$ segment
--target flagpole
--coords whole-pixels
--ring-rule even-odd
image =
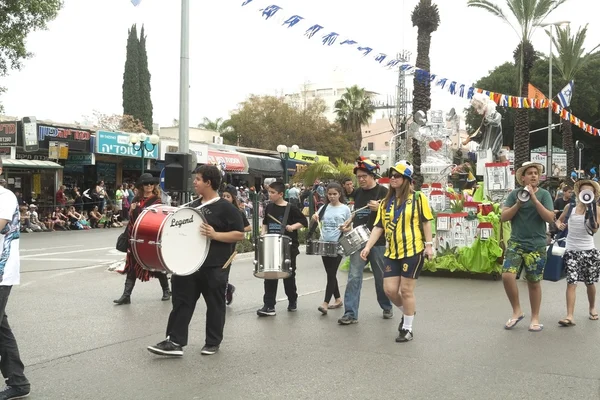
[[[549,64],[549,87],[548,98],[549,102],[548,109],[548,139],[547,147],[546,176],[547,181],[552,175],[552,134],[553,128],[552,119],[553,87],[552,89],[553,81],[552,77],[553,59],[553,29],[554,25],[550,25],[550,41]]]
[[[181,0],[181,36],[180,59],[180,94],[179,117],[179,152],[184,153],[188,153],[189,149],[189,29],[189,12],[190,4],[189,0]]]

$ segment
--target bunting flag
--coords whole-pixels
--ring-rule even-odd
[[[134,6],[138,6],[141,2],[141,0],[131,0],[131,2]]]
[[[287,30],[294,30],[316,43],[320,42],[323,46],[347,49],[389,70],[398,70],[413,73],[417,81],[433,86],[442,88],[453,95],[470,100],[476,92],[485,94],[501,107],[535,109],[546,109],[551,106],[554,112],[563,119],[570,122],[590,134],[598,136],[600,131],[588,124],[575,117],[565,109],[570,103],[573,86],[573,82],[569,83],[558,95],[559,104],[554,101],[550,102],[534,85],[529,85],[528,98],[497,93],[476,88],[472,85],[460,83],[419,68],[395,57],[393,52],[382,52],[371,46],[359,42],[352,37],[341,34],[318,23],[309,21],[305,17],[286,11],[282,6],[262,1],[263,5],[259,4],[261,0],[239,0],[243,8],[256,10],[265,21],[275,22]],[[142,0],[131,0],[136,7]]]
[[[574,85],[574,81],[570,81],[557,95],[558,101],[561,106],[561,107],[566,108],[570,105],[572,97]]]

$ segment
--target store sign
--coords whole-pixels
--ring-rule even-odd
[[[66,160],[68,157],[69,144],[66,142],[49,141],[49,159],[57,160],[62,159]]]
[[[89,141],[91,136],[90,132],[81,130],[67,128],[63,128],[40,125],[38,125],[38,141],[44,141],[46,137],[53,139],[56,138],[79,141]]]
[[[74,166],[77,165],[85,166],[86,165],[95,165],[95,154],[91,153],[87,154],[76,154],[70,153],[72,154],[68,154],[68,159],[67,157],[66,165]]]
[[[189,150],[194,152],[196,155],[198,164],[208,164],[208,145],[199,143],[189,142]],[[161,140],[160,145],[160,160],[165,160],[165,153],[173,153],[178,152],[179,147],[177,141],[171,140]]]
[[[329,161],[329,157],[322,155],[310,154],[298,152],[295,153],[291,152],[289,154],[289,158],[291,159],[308,162],[308,163],[323,162]]]
[[[50,159],[49,158],[48,154],[34,154],[20,153],[16,153],[16,159],[31,160],[43,161],[47,161]]]
[[[0,123],[0,146],[17,146],[17,122],[11,122],[9,123]]]
[[[218,165],[225,165],[225,171],[243,171],[247,169],[242,159],[239,154],[222,152],[209,150],[208,153],[208,163]]]
[[[98,131],[96,134],[97,153],[102,154],[130,157],[141,157],[141,150],[134,150],[134,147],[130,142],[130,135],[122,133],[102,131]],[[147,140],[146,144],[146,148],[153,148],[149,151],[145,150],[144,155],[145,158],[158,159],[159,147],[158,145],[153,147]],[[138,143],[135,148],[139,148],[140,144]]]
[[[556,177],[562,177],[567,176],[567,159],[566,152],[562,149],[553,146],[552,161],[552,167],[551,176]],[[531,151],[530,156],[530,161],[538,163],[544,166],[544,171],[542,177],[546,178],[546,166],[547,158],[546,147],[541,147]]]

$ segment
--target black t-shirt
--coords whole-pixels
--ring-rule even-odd
[[[304,227],[308,226],[307,218],[302,213],[299,208],[294,205],[290,204],[290,209],[286,225],[292,225],[296,223],[301,223]],[[270,214],[276,219],[282,222],[285,212],[286,206],[275,205],[274,203],[269,203],[266,208],[265,215]],[[265,216],[263,220],[263,225],[267,225],[267,234],[279,234],[281,231],[281,225],[276,223],[270,218]],[[298,239],[298,231],[296,230],[292,232],[285,231],[283,235],[290,237],[292,241],[292,247],[298,248],[299,244]]]
[[[241,209],[240,212],[242,217],[243,225],[244,228],[250,225],[250,224],[245,214]]]
[[[198,210],[205,218],[208,224],[212,226],[216,232],[223,232],[238,231],[243,232],[244,229],[242,215],[231,203],[224,199],[220,199],[215,202],[207,205]],[[231,243],[219,242],[221,241],[211,240],[209,251],[206,259],[201,268],[221,267],[225,264],[232,254],[235,248]],[[201,206],[201,200],[196,200],[188,206],[194,208]]]
[[[377,184],[374,188],[367,190],[360,188],[355,191],[355,199],[354,210],[357,210],[367,205],[372,200],[379,200],[384,198],[387,194],[387,190],[384,186]],[[376,211],[370,211],[369,208],[364,208],[366,209],[357,212],[354,217],[353,221],[353,225],[355,228],[361,225],[366,225],[369,230],[372,230],[377,215]],[[378,246],[385,246],[385,236],[381,235],[375,245]]]
[[[570,200],[566,200],[566,202],[563,197],[556,199],[554,203],[554,209],[557,216],[561,216],[560,215],[564,210],[567,204],[568,205],[570,202]]]

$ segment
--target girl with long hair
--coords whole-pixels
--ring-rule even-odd
[[[168,279],[166,274],[159,272],[155,272],[144,269],[137,261],[133,255],[130,248],[128,248],[124,270],[119,272],[126,275],[125,287],[122,296],[114,301],[117,305],[130,304],[131,300],[130,297],[137,279],[143,282],[148,281],[152,276],[159,279],[163,292],[162,300],[167,302],[170,298],[170,293]],[[128,237],[131,238],[135,221],[144,209],[154,204],[160,204],[161,193],[158,184],[158,179],[148,173],[144,173],[140,177],[136,184],[137,191],[130,208],[130,216],[127,228]]]
[[[403,316],[398,329],[400,333],[395,342],[406,342],[413,339],[412,326],[415,310],[415,302],[414,291],[416,283],[424,264],[424,257],[433,258],[433,248],[431,222],[433,216],[426,197],[423,193],[415,193],[412,186],[413,166],[407,161],[402,160],[389,170],[390,188],[387,195],[380,205],[372,233],[368,242],[359,256],[365,260],[380,236],[384,233],[387,243],[387,247],[384,257],[384,291],[388,298],[402,311]]]
[[[326,199],[324,204],[313,217],[314,223],[322,222],[321,229],[321,241],[337,243],[342,233],[340,228],[352,216],[349,207],[344,203],[346,202],[343,187],[339,184],[334,182],[329,184],[326,189]],[[329,256],[322,256],[323,262],[327,277],[327,281],[324,301],[318,308],[322,315],[326,315],[329,309],[333,309],[340,308],[343,304],[337,280],[337,271],[341,262],[342,256],[339,254],[333,257]],[[335,299],[335,303],[330,305],[330,301],[333,296]],[[319,216],[324,208],[323,216],[321,220]]]
[[[226,185],[222,193],[222,198],[230,202],[235,207],[240,211],[243,220],[244,232],[250,232],[251,228],[250,224],[246,216],[244,211],[239,208],[237,197],[237,192],[236,188],[230,185]],[[233,285],[228,282],[226,290],[226,305],[230,305],[233,300],[233,295],[236,289],[234,285]]]

